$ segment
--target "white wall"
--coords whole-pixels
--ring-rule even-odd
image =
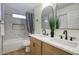
[[[34,13],[34,20],[35,32],[36,33],[38,34],[41,33],[41,18],[42,6],[43,6],[42,3],[39,7],[35,8]]]
[[[79,4],[73,4],[69,6],[67,6],[65,7],[57,10],[57,15],[60,16],[61,15],[67,17],[64,19],[65,21],[64,23],[63,18],[61,22],[67,25],[66,26],[68,28],[70,28],[79,29],[79,6],[78,8]],[[64,28],[65,26],[66,25],[62,25]],[[67,21],[67,22],[66,23],[66,21]],[[61,26],[60,25],[60,27],[61,27]]]
[[[40,6],[38,7],[34,10],[35,12],[34,13],[35,13],[35,19],[34,20],[35,21],[35,33],[42,33],[42,28],[41,28],[41,12],[42,12],[43,5]],[[79,30],[68,30],[68,37],[73,36],[73,37],[76,37],[78,41],[79,40]],[[57,29],[55,30],[55,36],[63,35],[63,30],[60,29]],[[50,29],[46,29],[47,33],[50,34]],[[38,19],[38,22],[35,20]],[[53,6],[55,5],[56,6],[55,4]],[[73,8],[73,7],[72,8]],[[73,9],[72,10],[73,10]]]

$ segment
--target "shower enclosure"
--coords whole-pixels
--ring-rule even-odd
[[[3,55],[11,52],[14,51],[24,48],[25,48],[26,44],[28,46],[29,45],[29,41],[30,41],[28,37],[28,34],[26,26],[26,19],[15,18],[14,19],[13,14],[19,14],[19,15],[23,14],[21,11],[11,8],[9,3],[1,3],[1,17],[0,22],[1,20],[0,25],[0,53],[3,54]],[[10,3],[14,5],[16,4]]]
[[[2,44],[1,46],[2,42],[1,33],[1,2],[0,5],[0,54],[2,54],[2,50],[1,52],[2,48]]]
[[[3,9],[4,6],[0,3],[0,53],[2,56],[3,52],[3,42],[5,33],[4,32],[4,16],[3,18],[4,12],[3,11],[4,7]]]

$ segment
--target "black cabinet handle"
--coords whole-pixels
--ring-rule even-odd
[[[33,43],[33,47],[35,47],[35,43]]]

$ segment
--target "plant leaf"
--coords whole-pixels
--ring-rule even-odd
[[[51,31],[54,31],[55,27],[55,22],[54,17],[50,17],[49,20],[49,24]]]

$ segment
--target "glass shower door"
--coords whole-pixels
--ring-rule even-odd
[[[2,20],[0,20],[0,54],[4,53],[3,52],[3,45],[4,33],[4,21]]]
[[[4,33],[4,21],[3,14],[4,16],[3,10],[3,6],[0,2],[0,55],[3,54],[3,45]]]
[[[0,56],[2,53],[2,42],[1,31],[1,2],[0,4]]]
[[[1,23],[0,25],[0,56],[2,53],[2,42],[1,31]]]

